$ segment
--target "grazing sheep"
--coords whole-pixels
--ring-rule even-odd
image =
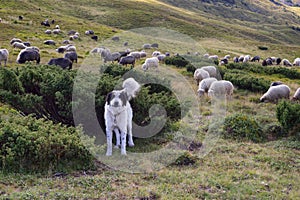
[[[56,44],[54,40],[47,40],[43,42],[45,43],[43,44],[50,45],[55,45]]]
[[[48,63],[48,65],[55,65],[59,66],[63,69],[72,69],[72,63],[69,59],[65,58],[52,58]]]
[[[49,27],[50,27],[50,24],[47,18],[45,21],[41,22],[41,26],[42,25]]]
[[[208,72],[210,76],[210,77],[214,77],[217,78],[217,71],[216,67],[212,66],[205,66],[200,68]]]
[[[266,66],[274,64],[273,63],[272,58],[268,58],[264,60],[263,59],[262,66]]]
[[[234,63],[238,63],[239,61],[239,57],[234,57],[233,60]]]
[[[101,54],[101,52],[106,48],[99,47],[97,47],[93,49],[92,48],[91,53],[96,53]]]
[[[170,57],[170,52],[167,52],[165,53],[166,57]]]
[[[159,51],[155,51],[152,53],[152,57],[160,55],[162,53]]]
[[[216,55],[212,55],[207,58],[213,60],[218,60],[218,56]]]
[[[234,88],[233,84],[229,81],[225,80],[222,80],[218,81],[214,81],[209,88],[208,92],[208,96],[213,97],[229,97],[229,99],[231,99],[233,92]]]
[[[30,47],[31,45],[31,43],[29,42],[23,42],[23,43],[26,47]]]
[[[229,60],[231,57],[230,55],[225,55],[224,58],[225,59]]]
[[[159,61],[163,61],[165,59],[166,55],[165,54],[161,54],[157,56],[157,57]]]
[[[85,31],[85,34],[88,35],[93,35],[94,33],[94,31],[90,30]]]
[[[13,48],[24,49],[27,47],[22,43],[18,42],[15,42],[12,44]]]
[[[60,29],[60,27],[61,26],[57,25],[56,24],[55,29]]]
[[[119,62],[120,65],[126,65],[127,66],[129,64],[133,66],[134,68],[135,62],[135,57],[131,55],[129,55],[125,57],[121,57],[120,61]]]
[[[284,84],[280,81],[275,81],[271,83],[270,86],[270,87],[273,86],[281,85]]]
[[[23,16],[19,15],[21,16],[18,16],[19,20],[23,20]]]
[[[228,59],[227,58],[223,58],[222,60],[221,58],[220,65],[224,65],[229,63]]]
[[[68,32],[69,37],[71,35],[75,35],[76,31],[74,30],[72,30]]]
[[[128,46],[129,43],[128,42],[124,42],[123,46]]]
[[[243,62],[244,58],[244,55],[240,55],[242,56],[239,56],[238,60],[239,62]]]
[[[206,78],[209,78],[210,76],[209,74],[206,70],[199,68],[195,70],[194,75],[194,79],[197,83],[198,86],[199,84],[199,82]]]
[[[251,62],[254,62],[258,61],[259,63],[260,59],[260,56],[254,56],[251,60]]]
[[[207,53],[202,56],[207,59],[209,58],[209,54]]]
[[[146,52],[142,50],[140,53],[140,57],[143,58],[147,56],[147,53]]]
[[[98,41],[98,36],[97,35],[93,35],[92,37],[91,35],[91,39],[96,40],[94,41]]]
[[[70,44],[66,46],[66,51],[68,52],[72,52],[70,51],[76,52],[76,47],[74,45]]]
[[[286,59],[284,59],[283,58],[282,63],[283,66],[287,66],[291,67],[292,65],[290,61]]]
[[[157,71],[159,65],[159,61],[157,57],[150,57],[152,58],[148,58],[144,61],[146,62],[142,65],[142,69],[145,71],[151,68],[156,68]]]
[[[70,44],[70,41],[68,40],[63,40],[62,44]]]
[[[132,56],[137,60],[138,60],[142,57],[141,56],[140,52],[134,51],[135,52],[130,52],[129,55]]]
[[[31,47],[26,47],[25,50],[34,50],[38,52],[41,50],[37,47],[35,46],[29,46]]]
[[[109,49],[105,49],[101,52],[101,56],[103,59],[104,63],[105,63],[109,61],[113,62],[115,61],[119,61],[119,60],[121,56],[121,54],[119,52],[115,52],[111,53]]]
[[[150,47],[154,48],[158,48],[159,45],[156,43],[154,43],[150,45],[152,46]]]
[[[22,43],[22,40],[17,38],[13,38],[12,40],[11,38],[10,44],[13,45],[13,43],[17,42]]]
[[[67,47],[65,46],[61,46],[59,47],[55,50],[59,53],[64,53],[65,52]]]
[[[145,44],[141,47],[144,49],[150,49],[151,48],[151,44]]]
[[[293,98],[291,99],[296,100],[300,100],[300,88],[298,88],[293,96]]]
[[[27,61],[33,61],[35,60],[38,65],[40,62],[40,55],[38,51],[32,50],[26,50],[24,49],[23,51],[22,49],[18,55],[16,62],[20,64],[24,64]]]
[[[120,40],[121,39],[117,36],[113,36],[115,37],[112,37],[112,40],[116,42]]]
[[[280,64],[282,60],[282,59],[278,57],[277,59],[276,57],[275,63],[276,61],[276,65],[280,65]]]
[[[54,34],[58,34],[62,31],[59,29],[55,29],[51,32]]]
[[[67,52],[64,56],[64,58],[69,59],[73,64],[75,60],[76,64],[77,63],[78,57],[77,53],[74,51],[70,52]]]
[[[198,90],[197,90],[199,97],[203,96],[206,91],[207,93],[210,87],[213,82],[217,81],[217,79],[213,77],[208,77],[210,78],[206,78],[200,81],[198,85]]]
[[[287,85],[283,84],[279,85],[273,86],[271,86],[265,94],[260,98],[260,102],[270,101],[271,102],[276,102],[280,99],[284,98],[289,99],[290,91],[291,91],[289,87]]]
[[[49,29],[48,29],[43,33],[48,34],[49,34],[49,35],[53,32]]]
[[[300,58],[296,58],[293,63],[293,66],[300,66]]]
[[[4,65],[5,67],[8,59],[9,53],[7,49],[0,49],[0,64],[1,66],[1,62],[4,61]]]
[[[245,57],[244,55],[243,63],[249,62],[251,58],[251,56],[250,55],[246,55]]]

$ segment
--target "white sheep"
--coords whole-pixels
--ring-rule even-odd
[[[251,58],[251,56],[249,55],[245,55],[243,61],[243,63],[249,62]]]
[[[15,42],[12,44],[13,48],[24,49],[26,48],[26,45],[22,44],[24,43],[17,42]]]
[[[13,45],[13,43],[17,42],[22,43],[22,40],[18,38],[13,38],[12,40],[11,38],[10,44]]]
[[[214,77],[217,78],[217,71],[216,67],[212,66],[205,66],[200,68],[208,72],[210,76],[210,77]]]
[[[199,68],[195,70],[194,75],[194,79],[197,83],[198,86],[199,84],[199,82],[206,78],[209,78],[210,76],[209,74],[206,70]]]
[[[35,46],[30,46],[32,47],[26,47],[25,50],[34,50],[38,52],[41,50],[39,48]]]
[[[221,80],[219,81],[214,81],[211,85],[208,91],[208,96],[211,97],[229,97],[231,99],[233,92],[234,88],[233,84],[229,81],[225,80]]]
[[[134,60],[139,60],[141,57],[141,53],[140,52],[134,51],[135,52],[130,52],[129,55],[134,57],[136,59]]]
[[[51,34],[53,32],[51,30],[47,29],[45,32],[45,34]]]
[[[157,57],[159,61],[163,61],[165,59],[166,55],[164,54],[159,54],[159,55],[155,57]]]
[[[197,90],[199,97],[203,96],[206,91],[207,93],[210,87],[213,82],[217,81],[217,79],[213,77],[209,77],[211,78],[206,78],[200,81],[199,85],[198,86],[198,90]]]
[[[296,58],[293,63],[293,66],[300,66],[300,58]]]
[[[4,65],[5,67],[8,59],[9,53],[7,49],[0,49],[0,64],[1,66],[1,62],[4,61]]]
[[[293,96],[293,98],[291,99],[296,100],[300,100],[300,88],[298,88]]]
[[[203,57],[208,59],[209,58],[209,54],[207,53],[203,55]]]
[[[60,27],[61,26],[57,25],[56,24],[55,29],[60,29]]]
[[[66,46],[66,51],[68,52],[72,52],[70,51],[76,52],[76,47],[74,45],[70,44]]]
[[[152,68],[156,68],[156,70],[158,69],[159,61],[157,57],[150,57],[152,58],[148,58],[144,61],[146,62],[142,65],[142,69],[145,71],[152,67]]]
[[[280,84],[282,85],[271,86],[268,90],[260,99],[261,102],[268,101],[272,102],[276,102],[280,99],[284,98],[289,99],[291,89],[286,85],[284,84]]]
[[[58,34],[62,31],[59,29],[55,29],[51,32],[54,34]]]
[[[207,58],[213,60],[218,60],[218,56],[216,55],[212,55]]]
[[[283,59],[282,62],[283,66],[292,66],[292,65],[289,60],[285,59]]]
[[[228,60],[232,57],[229,55],[225,55],[224,58]]]
[[[154,51],[152,54],[153,57],[156,56],[160,55],[162,53],[159,51]]]

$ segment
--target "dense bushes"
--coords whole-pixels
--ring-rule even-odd
[[[299,137],[300,135],[300,104],[287,101],[282,101],[278,103],[276,110],[276,115],[279,122],[282,126],[286,133],[294,134],[298,134]]]
[[[223,130],[223,134],[224,138],[235,139],[233,140],[243,141],[247,141],[260,142],[264,140],[263,132],[261,128],[258,124],[255,119],[248,115],[242,114],[243,113],[238,113],[229,116],[225,118],[225,120]]]
[[[70,127],[68,128],[60,124],[54,124],[50,121],[46,121],[43,119],[37,119],[29,116],[25,117],[13,115],[6,119],[1,114],[0,125],[0,169],[7,171],[31,171],[47,173],[48,172],[55,172],[58,170],[67,170],[88,168],[93,166],[93,158],[89,152],[84,146],[80,138],[81,134],[81,130]]]
[[[171,57],[166,57],[165,60],[165,64],[169,65],[173,65],[179,68],[182,68],[188,65],[189,64],[189,60],[188,62],[184,57],[180,56],[175,56]]]

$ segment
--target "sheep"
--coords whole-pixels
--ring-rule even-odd
[[[154,48],[158,48],[159,45],[156,43],[154,43],[150,45],[152,46],[150,47]]]
[[[56,44],[54,40],[47,40],[43,42],[45,43],[43,44],[50,45],[55,45]]]
[[[219,81],[214,81],[209,88],[208,92],[208,96],[211,97],[229,97],[231,99],[233,92],[234,88],[233,84],[229,81],[225,80],[221,80]]]
[[[262,66],[266,66],[274,64],[273,63],[272,58],[268,58],[264,60],[263,59]]]
[[[9,53],[7,49],[0,49],[0,64],[1,66],[1,62],[4,61],[4,65],[5,67],[8,60]]]
[[[72,69],[72,63],[69,59],[65,58],[52,58],[48,63],[48,65],[55,65],[59,66],[63,69]]]
[[[292,65],[290,61],[286,59],[284,59],[283,58],[282,63],[283,66],[287,66],[291,67]]]
[[[238,57],[238,61],[241,62],[243,62],[244,58],[244,55],[242,55]]]
[[[12,44],[13,48],[24,49],[27,47],[22,43],[18,42],[15,42]]]
[[[160,55],[162,53],[159,51],[155,51],[152,53],[152,57]]]
[[[199,68],[195,70],[194,75],[194,79],[197,83],[198,86],[199,84],[199,82],[206,78],[209,78],[210,76],[209,74],[206,70]]]
[[[23,43],[26,47],[30,47],[31,45],[31,43],[29,42],[23,42]]]
[[[86,32],[85,30],[85,35],[93,35],[95,33],[91,30],[87,30]]]
[[[37,47],[35,46],[29,46],[31,47],[26,47],[25,50],[34,50],[38,52],[41,50]]]
[[[130,52],[129,55],[132,56],[137,60],[138,60],[142,57],[141,56],[140,52],[134,51],[136,52]]]
[[[91,35],[91,39],[96,40],[94,41],[98,41],[98,36],[97,35],[93,35],[92,37]]]
[[[260,56],[254,56],[251,60],[251,62],[254,62],[258,61],[259,63],[260,59]]]
[[[60,27],[61,26],[57,25],[56,24],[55,29],[60,29]]]
[[[166,57],[170,57],[170,52],[167,52],[165,53]]]
[[[145,49],[150,49],[151,48],[151,44],[143,44],[142,48]]]
[[[74,30],[72,30],[68,32],[69,37],[71,35],[73,35],[77,32]]]
[[[143,58],[147,56],[147,53],[146,52],[142,50],[140,53],[140,57]]]
[[[260,98],[260,102],[270,101],[271,102],[276,102],[280,99],[284,98],[289,99],[291,89],[286,85],[284,84],[280,84],[282,85],[271,86],[265,94]]]
[[[218,60],[218,56],[216,55],[212,55],[207,58],[213,60]]]
[[[73,51],[71,52],[67,52],[64,56],[64,58],[69,59],[73,64],[75,60],[76,64],[77,63],[78,57],[77,53]]]
[[[209,54],[207,53],[202,56],[207,59],[209,58]]]
[[[159,61],[163,61],[165,59],[166,55],[165,54],[161,54],[157,56],[157,57]]]
[[[74,45],[70,44],[66,46],[66,51],[68,52],[72,52],[70,51],[76,52],[76,47]]]
[[[97,47],[93,49],[92,48],[91,53],[97,53],[101,54],[101,52],[106,48],[99,47]]]
[[[245,63],[249,61],[250,61],[251,57],[250,55],[246,55],[245,57],[244,55],[243,63]]]
[[[52,32],[50,29],[48,29],[43,33],[50,35]]]
[[[116,42],[120,40],[121,39],[117,36],[113,36],[115,37],[112,37],[112,40]]]
[[[59,47],[55,50],[59,53],[64,53],[65,52],[67,47],[65,46],[61,46]]]
[[[41,22],[41,26],[42,25],[49,27],[50,27],[50,24],[47,18],[45,21]]]
[[[59,29],[55,29],[51,32],[54,34],[58,34],[62,31]]]
[[[39,52],[31,49],[32,50],[28,50],[24,49],[23,51],[22,49],[18,55],[16,62],[20,64],[24,64],[27,61],[33,61],[35,60],[38,65],[40,62],[40,56]]]
[[[150,57],[152,58],[148,58],[144,61],[146,62],[142,65],[142,69],[145,71],[152,67],[152,68],[156,68],[157,71],[159,65],[159,61],[157,57]]]
[[[233,60],[234,63],[238,63],[239,62],[239,58],[238,57],[234,57]]]
[[[62,44],[70,44],[70,41],[68,40],[63,40]]]
[[[129,63],[130,64],[134,67],[135,61],[135,57],[131,55],[129,55],[125,57],[121,57],[121,58],[119,62],[120,65],[126,65],[126,67]]]
[[[231,57],[230,55],[225,55],[224,58],[225,59],[229,60]]]
[[[270,87],[273,86],[281,85],[284,84],[280,81],[275,81],[271,83],[270,86]]]
[[[220,65],[224,65],[229,63],[227,62],[229,62],[227,58],[223,58],[222,60],[221,58]]]
[[[109,49],[105,49],[101,52],[101,56],[103,59],[104,63],[105,63],[109,61],[113,62],[115,61],[119,61],[119,60],[121,56],[121,54],[119,52],[115,52],[111,53]]]
[[[13,43],[17,42],[22,43],[22,40],[18,38],[13,38],[12,40],[11,38],[10,44],[13,45]]]
[[[275,63],[276,61],[276,65],[280,65],[280,64],[282,60],[282,59],[278,57],[277,59],[276,57]]]
[[[293,63],[293,66],[300,66],[300,58],[296,58]]]
[[[217,71],[216,67],[212,66],[205,66],[200,68],[208,72],[210,76],[210,77],[214,77],[217,78]]]
[[[210,87],[213,82],[217,81],[217,79],[213,77],[208,77],[210,78],[206,78],[200,81],[198,85],[198,89],[197,92],[199,97],[203,96],[206,91],[207,93]]]
[[[292,98],[292,100],[300,100],[300,88],[298,88]]]
[[[127,41],[125,42],[124,42],[123,46],[128,46],[129,43]]]

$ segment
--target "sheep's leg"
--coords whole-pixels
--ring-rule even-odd
[[[134,144],[132,136],[132,124],[130,123],[128,123],[128,138],[129,136],[128,140],[128,144],[131,148],[132,146],[133,148]]]
[[[106,156],[111,156],[112,154],[112,131],[110,129],[106,129],[107,144],[107,149]]]

